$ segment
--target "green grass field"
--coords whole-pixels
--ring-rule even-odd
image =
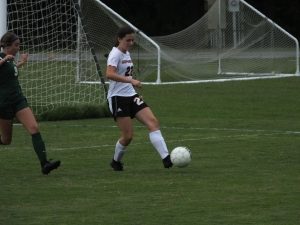
[[[186,168],[164,169],[160,159],[150,143],[146,129],[137,123],[135,129],[135,137],[124,159],[125,171],[117,173],[108,167],[119,132],[111,118],[71,121],[49,122],[41,122],[40,127],[46,143],[49,157],[62,160],[62,167],[47,176],[41,174],[37,158],[32,150],[30,138],[19,124],[14,126],[14,139],[12,145],[0,147],[0,225],[194,225],[241,225],[245,224],[270,225],[298,225],[300,217],[300,78],[292,78],[181,85],[144,86],[141,93],[161,122],[161,129],[167,142],[169,149],[179,146],[188,146],[192,151],[192,163]]]

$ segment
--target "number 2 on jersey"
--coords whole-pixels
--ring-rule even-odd
[[[125,76],[132,76],[133,72],[133,66],[128,66],[126,69]]]

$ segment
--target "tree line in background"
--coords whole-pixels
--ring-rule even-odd
[[[157,0],[153,1],[147,0],[103,0],[101,1],[110,7],[131,22],[137,27],[150,36],[156,36],[165,35],[177,32],[189,26],[203,16],[206,10],[206,0]],[[288,0],[284,1],[280,0],[246,0],[246,1],[293,35],[300,39],[300,30],[297,25],[300,24],[300,0]]]

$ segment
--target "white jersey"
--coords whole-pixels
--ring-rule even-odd
[[[124,53],[117,48],[118,47],[113,47],[110,53],[109,54],[107,62],[107,66],[112,66],[117,68],[117,74],[121,76],[131,76],[133,68],[133,65],[129,52]],[[113,96],[132,96],[136,94],[136,92],[131,83],[126,83],[109,80],[109,87],[107,99]]]

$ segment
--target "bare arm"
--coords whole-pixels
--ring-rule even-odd
[[[117,74],[117,70],[116,67],[111,66],[107,66],[106,73],[106,77],[111,80],[118,81],[116,82],[130,83],[135,87],[141,87],[141,82],[138,80],[132,78],[132,76],[121,76]]]
[[[6,61],[13,60],[14,58],[14,56],[12,55],[6,55],[5,57],[0,60],[0,66],[4,64]]]
[[[27,52],[26,54],[21,54],[20,56],[20,60],[17,64],[16,66],[18,67],[18,68],[22,66],[27,62],[29,54],[28,56]]]

